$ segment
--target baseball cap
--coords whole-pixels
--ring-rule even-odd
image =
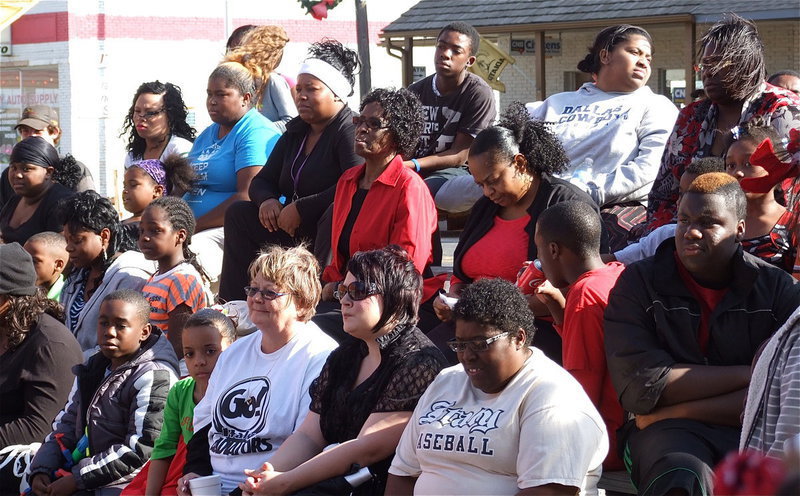
[[[45,129],[49,125],[58,126],[58,117],[55,109],[45,105],[34,105],[25,108],[20,119],[15,128],[24,125],[40,131]]]

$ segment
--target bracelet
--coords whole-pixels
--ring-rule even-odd
[[[416,158],[412,158],[411,161],[414,165],[415,167],[415,171],[420,174],[421,168],[419,161]]]

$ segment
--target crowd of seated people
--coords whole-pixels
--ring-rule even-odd
[[[227,494],[604,494],[604,472],[625,472],[633,492],[644,495],[741,494],[756,487],[785,492],[800,478],[800,103],[797,72],[781,71],[767,80],[763,45],[752,22],[732,14],[710,27],[698,44],[699,71],[707,97],[680,109],[647,87],[656,40],[640,26],[614,25],[600,31],[578,69],[592,75],[593,83],[525,105],[516,101],[498,113],[488,84],[467,69],[474,64],[481,37],[469,23],[451,22],[436,36],[434,74],[404,89],[371,88],[356,109],[348,106],[360,65],[356,52],[330,38],[311,45],[295,80],[276,71],[289,38],[281,26],[241,26],[229,40],[227,53],[208,78],[206,106],[212,125],[198,133],[187,121],[187,108],[177,84],[155,81],[140,84],[124,119],[122,205],[97,194],[86,166],[56,150],[61,132],[55,110],[40,105],[25,109],[17,126],[20,138],[0,179],[0,494],[96,495]],[[441,266],[440,213],[469,212],[455,250],[451,273]],[[573,116],[578,106],[591,116]]]

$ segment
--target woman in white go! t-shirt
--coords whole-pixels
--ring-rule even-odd
[[[190,479],[213,474],[221,476],[223,494],[227,494],[245,480],[244,470],[259,466],[270,458],[303,421],[309,410],[309,385],[319,374],[330,352],[337,344],[310,321],[320,295],[319,266],[313,255],[302,247],[285,249],[274,245],[266,249],[250,266],[251,283],[246,289],[249,317],[259,331],[238,340],[221,355],[210,378],[206,394],[194,410],[194,435],[187,446],[186,474],[178,481],[178,494],[189,496],[187,485]]]

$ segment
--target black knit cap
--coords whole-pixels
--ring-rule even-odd
[[[36,275],[32,258],[23,248],[19,243],[8,244],[0,245],[0,294],[5,295],[25,296],[35,294],[37,290],[36,283]]]

